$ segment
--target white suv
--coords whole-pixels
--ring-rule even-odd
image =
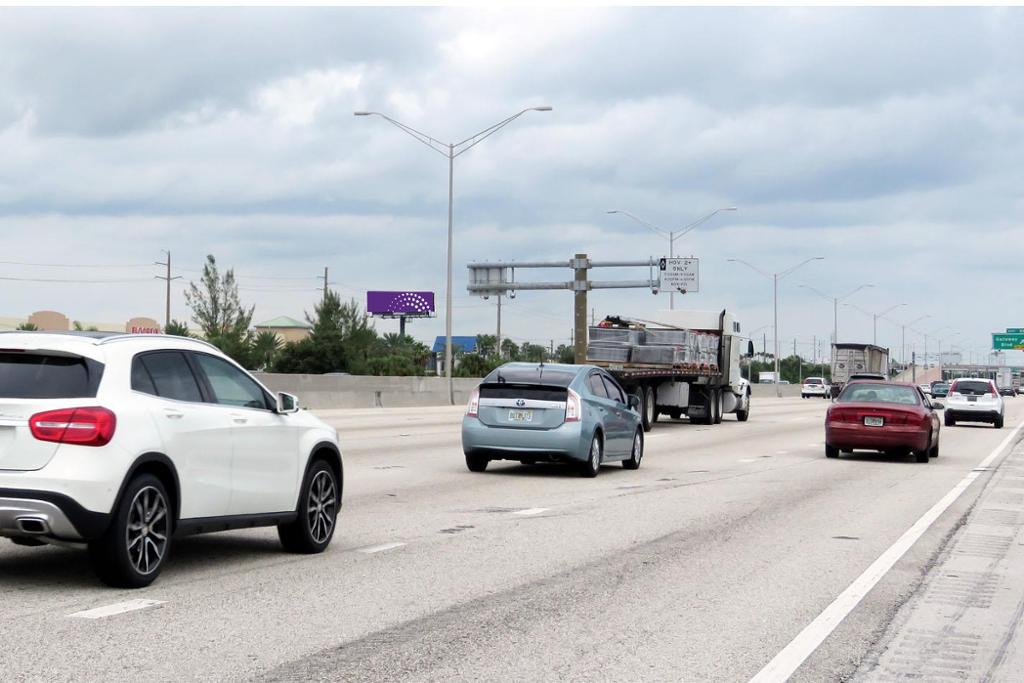
[[[995,428],[1002,428],[1004,423],[1004,402],[993,380],[978,378],[961,378],[952,381],[945,399],[945,409],[944,420],[946,426],[952,426],[959,422],[991,422]]]
[[[0,334],[0,534],[22,545],[61,544],[87,547],[100,578],[111,586],[140,587],[152,583],[166,562],[174,537],[235,528],[276,525],[282,545],[291,552],[323,552],[332,538],[342,497],[343,465],[336,431],[297,405],[295,396],[271,393],[217,348],[200,341],[172,336],[19,332]]]
[[[807,398],[812,396],[825,397],[830,394],[830,388],[822,377],[806,377],[801,387],[801,398]]]

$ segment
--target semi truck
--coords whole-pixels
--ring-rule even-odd
[[[763,371],[758,373],[758,383],[763,384],[773,384],[777,383],[778,379],[777,374],[773,371]]]
[[[600,325],[590,328],[587,350],[587,362],[604,368],[617,379],[628,392],[639,400],[643,428],[649,432],[662,414],[677,420],[685,415],[695,424],[718,424],[725,414],[735,414],[738,421],[746,421],[750,414],[751,394],[749,382],[741,376],[740,357],[753,355],[753,342],[740,336],[740,325],[728,311],[659,311],[656,321],[609,316]]]
[[[837,397],[845,385],[853,375],[878,375],[884,379],[888,379],[889,357],[889,349],[871,344],[855,343],[832,343],[831,392],[833,398]]]

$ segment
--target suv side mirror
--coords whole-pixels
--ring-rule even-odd
[[[943,404],[939,402],[933,402],[932,401],[931,406],[933,410],[942,410],[945,408],[944,404]]]
[[[628,404],[631,409],[638,412],[640,411],[641,402],[639,397],[634,394],[630,394],[628,397]]]
[[[283,392],[279,392],[276,397],[276,413],[281,414],[288,414],[298,412],[299,408],[298,400],[296,396]]]

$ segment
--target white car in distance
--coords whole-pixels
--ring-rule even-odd
[[[823,377],[806,377],[801,387],[801,398],[816,397],[826,398],[830,393],[830,387]]]
[[[0,534],[21,545],[59,544],[87,548],[99,577],[109,585],[134,588],[151,584],[166,564],[174,538],[190,534],[260,526],[276,526],[283,546],[291,552],[316,553],[325,550],[333,537],[342,496],[343,464],[336,431],[299,406],[294,395],[273,394],[218,349],[202,341],[171,336],[84,333],[0,332]]]

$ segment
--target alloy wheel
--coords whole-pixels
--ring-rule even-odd
[[[635,462],[639,464],[643,456],[642,439],[639,433],[634,434],[632,457]]]
[[[320,470],[316,475],[310,485],[307,506],[307,520],[310,534],[316,543],[323,543],[330,537],[335,523],[336,502],[336,490],[333,478],[327,470]]]
[[[164,556],[167,547],[169,527],[168,509],[166,500],[162,493],[153,486],[147,486],[139,490],[131,502],[126,530],[126,542],[129,559],[134,569],[142,575],[147,575],[157,570]]]

